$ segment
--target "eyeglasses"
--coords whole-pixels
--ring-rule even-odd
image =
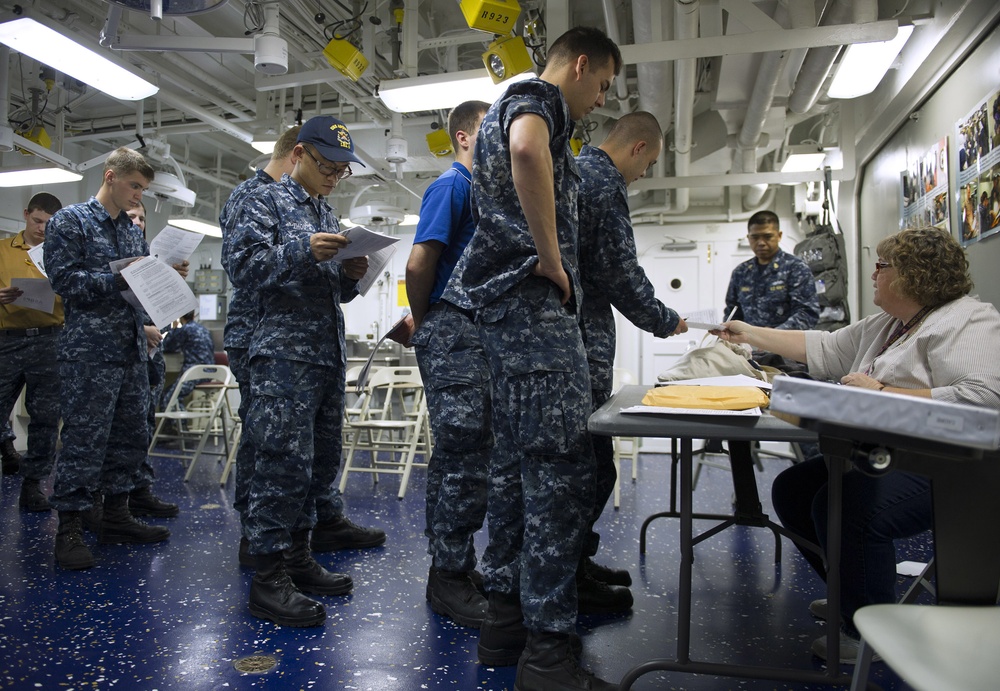
[[[890,263],[882,260],[878,260],[875,264],[875,273],[877,274],[884,269],[892,267]]]
[[[349,165],[343,168],[338,168],[321,162],[303,145],[303,149],[316,164],[319,172],[325,176],[336,176],[339,181],[352,176],[352,171]]]

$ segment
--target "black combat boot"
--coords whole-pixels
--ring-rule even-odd
[[[238,562],[241,567],[251,568],[255,568],[256,563],[254,557],[249,550],[249,543],[246,537],[241,537],[238,550]]]
[[[525,649],[518,663],[514,687],[515,691],[617,691],[618,685],[601,680],[580,666],[578,653],[575,649],[572,635],[559,633],[530,631]]]
[[[594,578],[609,585],[628,586],[632,585],[632,579],[630,573],[624,569],[617,569],[596,563],[591,557],[585,557],[582,561],[582,567]]]
[[[168,503],[157,497],[152,493],[151,486],[133,489],[129,494],[128,504],[130,512],[133,516],[176,517],[179,513],[179,508],[176,504]]]
[[[160,526],[151,526],[137,520],[131,515],[128,505],[128,493],[105,496],[103,515],[100,526],[99,541],[103,544],[146,543],[153,543],[165,540],[170,537],[170,532],[167,528]]]
[[[284,562],[285,570],[296,588],[304,593],[327,595],[341,595],[349,593],[353,587],[352,579],[347,575],[328,571],[315,561],[309,549],[309,531],[305,530],[292,534],[292,546],[284,551]]]
[[[477,651],[479,661],[486,666],[508,666],[517,664],[526,643],[528,631],[524,625],[519,594],[509,595],[489,591],[487,611],[480,629],[480,634]]]
[[[80,512],[72,511],[60,511],[59,516],[59,524],[55,544],[55,558],[57,563],[61,568],[69,570],[81,570],[91,568],[96,564],[92,553],[82,540],[82,521]]]
[[[620,614],[629,612],[633,604],[633,597],[628,587],[609,585],[596,579],[581,565],[577,573],[576,579],[578,598],[578,613],[583,614]]]
[[[283,626],[302,627],[322,626],[326,617],[325,609],[322,604],[305,596],[296,588],[285,569],[283,552],[270,553],[255,556],[256,572],[252,580],[249,601],[249,611],[253,616],[267,620]]]
[[[450,618],[460,625],[475,628],[480,628],[486,615],[487,607],[487,600],[476,587],[470,575],[471,571],[445,571],[432,566],[429,573],[426,591],[426,596],[432,610],[439,614]]]
[[[343,515],[328,521],[317,522],[312,532],[311,545],[312,550],[318,552],[326,552],[345,549],[362,549],[376,547],[385,543],[386,535],[383,530],[372,528],[364,528],[355,524]]]
[[[0,443],[0,459],[2,459],[2,473],[4,476],[17,474],[20,468],[20,464],[23,459],[20,453],[16,451],[12,440],[8,439]]]
[[[26,511],[32,512],[49,511],[51,507],[46,496],[41,488],[39,480],[35,479],[23,478],[19,498],[19,506]]]
[[[99,536],[101,524],[103,518],[103,495],[98,492],[92,492],[92,504],[89,510],[81,512],[82,522],[85,529]]]

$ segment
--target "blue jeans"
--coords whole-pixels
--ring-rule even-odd
[[[896,566],[895,539],[911,537],[932,528],[932,509],[931,483],[928,478],[894,471],[876,478],[852,469],[843,477],[841,581],[841,613],[846,631],[854,637],[858,635],[853,623],[854,612],[865,605],[895,602]],[[772,501],[775,511],[786,528],[825,549],[827,532],[827,466],[822,456],[817,456],[789,468],[778,475],[772,486]],[[821,558],[814,553],[799,550],[825,581],[826,569]]]

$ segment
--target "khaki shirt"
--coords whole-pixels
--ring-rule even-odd
[[[16,236],[0,239],[0,287],[6,288],[10,286],[12,278],[46,278],[28,257],[29,248],[24,239],[24,232],[20,231]],[[0,304],[0,329],[20,329],[37,328],[61,325],[64,323],[64,313],[61,299],[57,294],[52,314],[12,304]]]

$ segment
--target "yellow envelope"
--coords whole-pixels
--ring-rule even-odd
[[[759,388],[751,387],[721,386],[696,386],[674,385],[653,388],[646,393],[642,401],[643,405],[679,408],[725,410],[743,410],[757,407],[766,408],[770,402],[767,394]]]

